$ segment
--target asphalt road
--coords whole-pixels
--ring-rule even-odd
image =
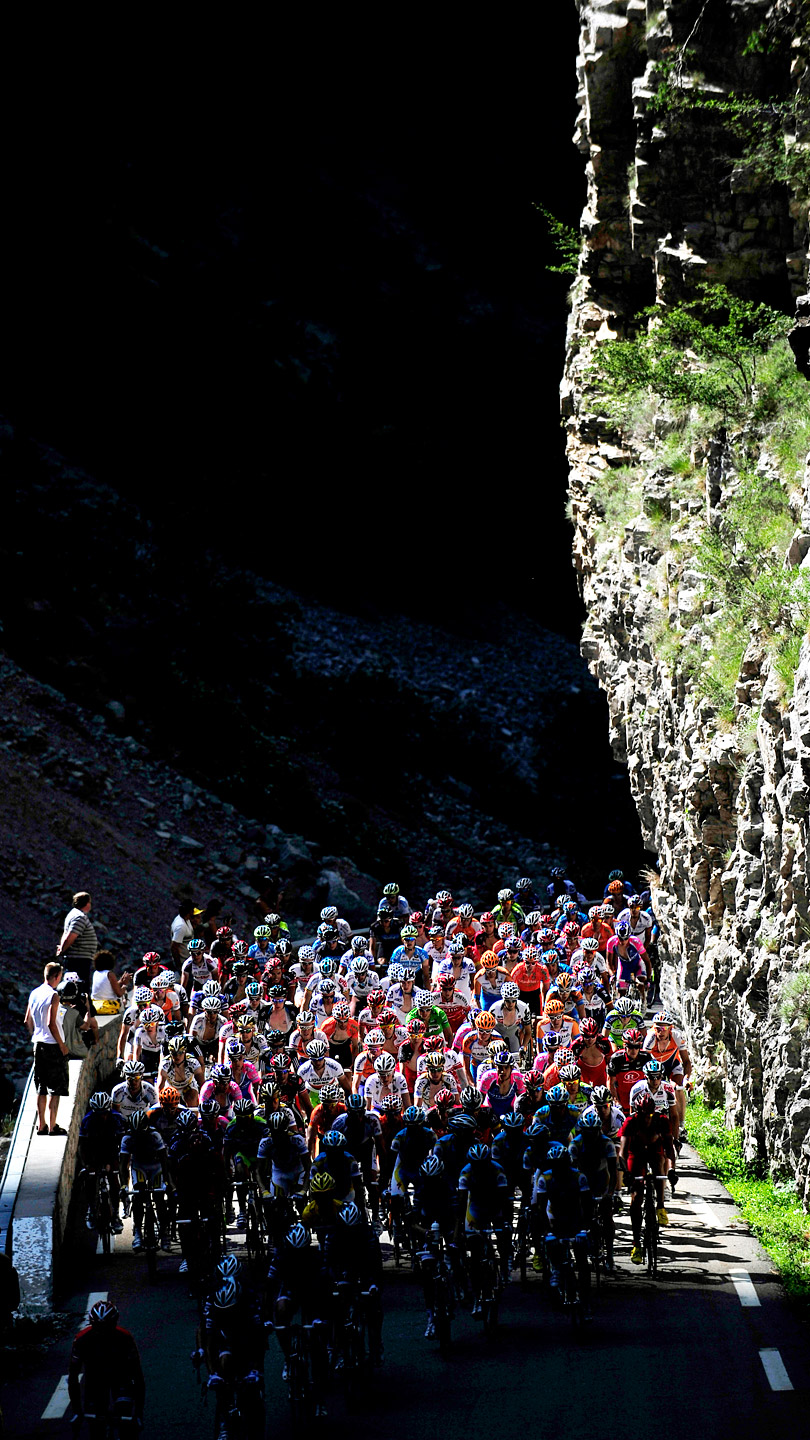
[[[404,1410],[408,1433],[425,1440],[490,1433],[512,1435],[529,1424],[536,1433],[592,1438],[606,1427],[673,1429],[679,1437],[745,1440],[785,1431],[798,1440],[809,1434],[810,1359],[805,1328],[787,1304],[770,1262],[737,1217],[727,1194],[686,1146],[681,1157],[679,1197],[668,1205],[672,1225],[663,1233],[659,1280],[651,1282],[629,1263],[630,1235],[626,1215],[619,1218],[616,1254],[619,1276],[603,1284],[596,1300],[596,1319],[583,1340],[576,1338],[567,1316],[549,1307],[532,1275],[523,1290],[516,1276],[504,1295],[498,1340],[486,1341],[479,1323],[464,1311],[454,1322],[454,1356],[443,1362],[433,1342],[425,1341],[421,1288],[408,1269],[386,1271],[384,1369],[369,1374],[366,1401],[360,1415],[347,1416],[338,1390],[327,1397],[329,1440],[351,1435],[401,1434]],[[9,1437],[56,1436],[69,1433],[58,1384],[66,1372],[71,1338],[94,1295],[114,1298],[140,1345],[148,1387],[144,1439],[205,1440],[215,1432],[213,1403],[204,1408],[189,1357],[194,1344],[196,1309],[178,1272],[179,1255],[161,1258],[157,1283],[149,1287],[143,1257],[131,1254],[129,1225],[108,1260],[96,1255],[94,1237],[77,1225],[68,1242],[60,1302],[65,1332],[49,1342],[9,1352],[0,1394]],[[272,1338],[265,1365],[267,1434],[282,1440],[290,1434],[289,1409],[276,1343]]]

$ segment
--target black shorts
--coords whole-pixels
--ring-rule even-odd
[[[35,1048],[34,1063],[34,1080],[37,1094],[42,1095],[48,1094],[62,1096],[67,1096],[69,1092],[69,1077],[68,1058],[61,1053],[58,1045],[38,1042]]]

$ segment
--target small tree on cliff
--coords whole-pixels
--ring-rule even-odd
[[[776,340],[788,334],[793,322],[780,312],[764,304],[745,301],[720,284],[702,284],[696,298],[665,309],[652,305],[636,317],[636,323],[647,327],[633,339],[602,342],[596,350],[588,378],[612,401],[646,391],[681,408],[696,405],[717,413],[724,423],[746,419],[754,409],[758,362]]]

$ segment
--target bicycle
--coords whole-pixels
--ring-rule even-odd
[[[245,1243],[248,1255],[251,1260],[262,1259],[266,1256],[268,1245],[268,1230],[263,1205],[258,1192],[254,1174],[250,1170],[246,1184],[245,1215]]]
[[[155,1187],[150,1177],[133,1167],[137,1182],[128,1192],[131,1200],[136,1194],[143,1200],[142,1241],[142,1248],[146,1256],[148,1274],[151,1282],[156,1278],[157,1264],[157,1253],[160,1243],[160,1230],[156,1208],[155,1194],[165,1194],[165,1183]]]
[[[101,1242],[103,1256],[108,1256],[111,1251],[112,1223],[113,1215],[111,1189],[109,1176],[106,1171],[82,1171],[82,1178],[87,1185],[93,1184],[92,1200],[89,1207],[92,1212],[94,1226]]]
[[[529,1207],[529,1197],[522,1194],[514,1224],[513,1256],[515,1267],[519,1269],[521,1284],[526,1284],[529,1254],[531,1243],[531,1233]]]
[[[89,1440],[135,1440],[142,1427],[142,1420],[134,1414],[134,1405],[131,1397],[122,1397],[110,1404],[104,1413],[85,1411],[72,1419],[72,1440],[78,1440],[86,1424]]]
[[[285,1366],[289,1399],[291,1407],[293,1430],[297,1430],[297,1423],[314,1419],[316,1411],[316,1390],[312,1373],[310,1349],[311,1332],[313,1327],[311,1323],[292,1326],[290,1332],[290,1345]]]
[[[493,1233],[498,1236],[503,1232],[499,1229],[495,1230],[491,1226],[485,1231],[473,1232],[482,1243],[482,1251],[473,1260],[473,1249],[479,1247],[471,1247],[471,1265],[475,1298],[474,1313],[479,1314],[482,1320],[485,1335],[492,1338],[497,1333],[501,1285],[500,1258],[492,1239]]]
[[[568,1310],[573,1326],[576,1330],[581,1326],[585,1318],[585,1309],[571,1238],[565,1241],[566,1249],[559,1271],[559,1291],[563,1307]]]
[[[264,1387],[263,1377],[256,1370],[235,1379],[217,1377],[219,1382],[214,1388],[218,1391],[215,1423],[217,1440],[252,1440],[264,1434],[265,1426]]]
[[[337,1280],[334,1294],[340,1318],[335,1321],[335,1334],[336,1348],[341,1354],[336,1368],[341,1369],[345,1401],[348,1409],[353,1407],[359,1395],[368,1364],[365,1305],[357,1301],[368,1303],[369,1291],[364,1291],[358,1296],[354,1286],[346,1279]]]
[[[657,1275],[660,1227],[658,1220],[658,1202],[655,1177],[648,1169],[645,1179],[642,1222],[642,1243],[641,1247],[648,1273],[654,1279]]]
[[[432,1314],[434,1331],[440,1353],[444,1358],[449,1354],[451,1346],[451,1327],[454,1316],[454,1301],[456,1285],[452,1263],[447,1253],[447,1244],[438,1225],[433,1225],[427,1235],[424,1250],[417,1257],[423,1264],[429,1260],[433,1265],[432,1284]]]
[[[406,1252],[413,1267],[414,1261],[413,1241],[411,1231],[412,1203],[409,1183],[400,1197],[389,1196],[390,1207],[388,1225],[388,1231],[392,1241],[395,1267],[400,1268],[403,1252]],[[395,1204],[395,1200],[402,1203]]]

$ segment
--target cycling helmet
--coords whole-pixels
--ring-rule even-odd
[[[449,1129],[454,1132],[467,1131],[475,1131],[477,1128],[475,1118],[471,1115],[465,1112],[453,1114],[449,1119],[448,1124]]]
[[[604,903],[598,907],[598,913],[601,919],[610,920],[614,914],[613,906],[608,903]]]
[[[406,1027],[409,1037],[414,1037],[424,1035],[426,1030],[425,1023],[417,1018],[408,1020]]]
[[[589,1110],[580,1116],[578,1123],[580,1131],[601,1131],[601,1123],[595,1110]]]
[[[317,934],[320,940],[324,943],[329,943],[339,938],[337,928],[328,924],[322,923],[317,927]]]
[[[591,1016],[586,1016],[580,1023],[580,1032],[583,1037],[587,1039],[595,1039],[598,1035],[598,1027],[596,1022]]]
[[[671,1014],[667,1011],[660,1011],[653,1016],[652,1025],[663,1025],[672,1026],[674,1022]]]
[[[315,1038],[306,1044],[306,1052],[310,1060],[315,1061],[324,1059],[328,1053],[328,1043],[324,1040],[319,1038]]]
[[[445,1057],[443,1051],[432,1051],[427,1054],[426,1059],[426,1068],[433,1070],[439,1070],[443,1071],[445,1067]]]
[[[384,1008],[377,1017],[379,1025],[384,1029],[396,1026],[397,1022],[397,1018],[395,1012],[388,1008]]]
[[[278,957],[285,959],[292,954],[292,943],[290,939],[282,935],[275,943],[275,952]]]
[[[414,1000],[416,1008],[420,1009],[432,1006],[433,997],[430,991],[422,988],[414,990]]]
[[[89,1107],[94,1110],[99,1111],[104,1111],[112,1109],[112,1099],[110,1094],[105,1091],[98,1091],[91,1096],[89,1102]]]
[[[632,1107],[635,1112],[642,1112],[652,1114],[655,1110],[655,1102],[651,1094],[642,1092],[635,1096],[632,1103]]]
[[[480,1142],[473,1145],[470,1149],[468,1155],[468,1159],[472,1164],[482,1163],[490,1158],[490,1147],[486,1144]]]
[[[533,910],[525,916],[526,925],[531,928],[535,928],[540,922],[542,918],[540,911]]]
[[[323,1139],[323,1145],[324,1151],[344,1151],[346,1148],[346,1136],[343,1135],[343,1130],[327,1130],[326,1134]]]
[[[365,1040],[366,1050],[370,1047],[377,1048],[384,1046],[386,1042],[386,1038],[382,1030],[376,1027],[367,1032]]]
[[[562,911],[569,898],[567,892],[563,892],[556,897],[555,904],[555,909]]]
[[[508,1050],[499,1050],[492,1057],[494,1065],[499,1068],[507,1066],[512,1067],[512,1058]]]
[[[251,1101],[244,1096],[234,1102],[233,1109],[234,1115],[239,1115],[254,1114],[254,1107]]]
[[[258,1098],[263,1103],[268,1103],[279,1093],[279,1089],[273,1080],[268,1079],[261,1084],[258,1091]]]
[[[609,882],[616,881],[620,881],[624,878],[622,869],[614,869],[609,872],[608,879]]]
[[[477,1109],[480,1105],[481,1101],[481,1097],[475,1087],[471,1086],[464,1086],[461,1091],[460,1096],[461,1103],[465,1107],[473,1107]]]
[[[562,971],[556,979],[556,984],[555,988],[560,991],[565,995],[571,989],[573,981],[571,974],[566,971]]]
[[[400,892],[398,883],[394,882],[390,882],[383,887],[383,895],[391,897],[397,897]]]
[[[567,1092],[562,1084],[556,1084],[547,1091],[547,1100],[550,1105],[560,1105],[567,1104],[568,1100]]]
[[[455,936],[449,943],[449,951],[450,955],[463,955],[467,947],[471,943],[465,936],[460,934]]]
[[[343,1204],[337,1212],[337,1219],[347,1228],[351,1229],[360,1226],[362,1222],[361,1213],[356,1203],[350,1201]]]
[[[226,1063],[218,1064],[213,1066],[210,1073],[210,1078],[216,1082],[231,1082],[232,1070],[230,1064]]]
[[[200,1106],[200,1113],[207,1117],[219,1116],[221,1112],[218,1102],[213,1097],[209,1097],[205,1100],[201,1101]]]
[[[198,1122],[196,1112],[192,1109],[185,1108],[180,1110],[177,1119],[177,1125],[179,1129],[190,1132],[198,1128]],[[247,1104],[252,1114],[253,1108],[249,1101],[242,1102],[240,1103]],[[240,1102],[237,1102],[233,1109],[236,1111]]]
[[[584,965],[580,968],[579,975],[579,981],[582,986],[588,987],[596,984],[596,977],[595,972],[588,966]]]
[[[494,916],[491,910],[486,910],[481,913],[480,919],[481,923],[490,923],[494,921]]]
[[[335,1188],[335,1179],[328,1171],[324,1170],[314,1173],[311,1180],[311,1193],[316,1194],[327,1193],[331,1191]]]
[[[565,1011],[564,1002],[560,999],[551,997],[546,1001],[545,1012],[547,1016],[563,1015]]]
[[[609,1088],[605,1085],[596,1085],[592,1091],[592,1099],[595,1104],[601,1104],[612,1103],[612,1098]]]
[[[394,962],[389,967],[388,973],[389,981],[393,984],[398,984],[404,979],[406,972],[404,967],[398,962]]]
[[[520,952],[521,948],[521,942],[518,936],[512,935],[505,940],[504,949],[511,954],[516,954]]]
[[[543,1038],[542,1044],[545,1051],[550,1054],[558,1049],[563,1043],[563,1036],[561,1032],[557,1032],[549,1031]]]
[[[632,894],[628,899],[628,906],[631,908],[641,908],[641,896],[638,894]]]
[[[149,1128],[150,1122],[147,1114],[143,1109],[132,1114],[129,1118],[129,1126],[132,1131],[137,1131],[143,1128]]]
[[[630,926],[628,921],[621,921],[617,923],[615,932],[616,936],[619,940],[627,940],[630,936]]]
[[[314,962],[315,958],[315,953],[314,948],[308,945],[300,946],[298,953],[298,960],[303,963],[306,962]]]
[[[324,906],[320,913],[320,918],[323,923],[331,924],[338,919],[338,911],[336,906]]]
[[[205,998],[219,996],[221,992],[221,987],[219,981],[215,979],[210,979],[203,984],[202,993]]]
[[[153,978],[150,982],[150,991],[156,993],[164,991],[168,988],[164,977],[162,974]]]
[[[385,998],[385,993],[383,989],[379,988],[375,988],[368,993],[367,1002],[369,1007],[375,1006],[383,1003]]]
[[[345,1103],[348,1112],[364,1112],[366,1107],[364,1097],[358,1093],[352,1093],[347,1096]]]
[[[457,912],[459,919],[470,920],[473,918],[474,912],[473,906],[468,903],[464,903],[458,906]]]
[[[149,1006],[143,1013],[142,1018],[144,1025],[156,1025],[163,1021],[164,1017],[164,1013],[160,1008],[153,1006]]]
[[[581,942],[581,948],[584,952],[589,954],[598,951],[599,947],[599,943],[597,937],[585,937]]]
[[[368,961],[365,955],[359,955],[352,960],[351,964],[351,968],[354,974],[359,976],[367,974],[369,967]]]
[[[644,1036],[641,1030],[635,1027],[632,1027],[624,1031],[622,1038],[625,1046],[632,1045],[640,1047],[643,1044]]]
[[[508,981],[503,983],[501,994],[503,1000],[518,1001],[520,996],[519,986],[514,982]]]
[[[664,1071],[664,1067],[662,1063],[654,1058],[650,1058],[643,1067],[647,1075],[661,1075]]]
[[[404,1110],[403,1119],[406,1125],[422,1124],[424,1116],[422,1110],[418,1107],[414,1105],[410,1105]]]
[[[565,1045],[558,1050],[556,1057],[556,1063],[558,1067],[574,1063],[574,1056],[572,1050]]]
[[[204,951],[205,946],[203,940],[199,938],[194,938],[188,942],[187,949],[195,954]]]
[[[366,938],[363,936],[354,936],[351,941],[351,945],[350,947],[355,954],[362,954],[366,952],[368,943]]]
[[[262,993],[262,987],[260,983],[254,980],[248,983],[245,988],[245,994],[249,999],[260,998]]]
[[[344,1000],[337,1000],[333,1007],[333,1015],[337,1020],[345,1021],[350,1018],[350,1006],[348,1001]]]
[[[436,1094],[434,1098],[434,1103],[439,1106],[449,1103],[453,1098],[450,1090],[442,1087]]]
[[[257,941],[271,938],[271,931],[269,926],[265,924],[261,924],[254,929],[254,937]]]
[[[329,956],[323,956],[318,963],[318,967],[319,973],[322,978],[331,978],[335,976],[337,969],[337,964],[334,958]]]
[[[580,1080],[580,1071],[578,1066],[574,1063],[569,1063],[559,1067],[559,1076],[562,1081],[569,1083]]]
[[[125,1079],[137,1076],[142,1076],[145,1072],[145,1067],[142,1061],[132,1059],[125,1062],[122,1073]]]
[[[381,900],[378,906],[378,919],[384,920],[393,918],[393,910],[390,904],[386,900]]]
[[[337,1103],[341,1097],[341,1087],[337,1081],[323,1085],[319,1093],[319,1098],[322,1103]]]
[[[615,1002],[614,1010],[617,1015],[623,1018],[628,1018],[634,1014],[636,1008],[633,1001],[623,996]]]
[[[509,1130],[523,1130],[524,1118],[519,1112],[512,1111],[506,1113],[502,1118],[501,1123],[503,1128]]]
[[[322,980],[319,987],[321,995],[324,996],[334,995],[337,991],[336,982],[329,978],[327,978]]]
[[[546,1156],[547,1162],[554,1167],[560,1166],[564,1168],[571,1165],[571,1158],[567,1147],[559,1141],[554,1141],[549,1145]]]
[[[183,1034],[175,1034],[168,1040],[167,1047],[167,1051],[173,1058],[180,1054],[184,1054],[188,1046]]]
[[[406,924],[402,927],[401,934],[401,938],[404,940],[418,938],[418,928],[414,925],[410,924]]]
[[[162,1106],[167,1106],[176,1107],[179,1103],[181,1098],[180,1093],[175,1087],[168,1085],[162,1088],[159,1093],[159,1101]]]
[[[446,890],[440,890],[436,896],[436,901],[439,906],[443,907],[452,904],[452,893]]]
[[[494,1030],[497,1022],[495,1017],[491,1011],[481,1011],[475,1018],[475,1026],[478,1031],[490,1032]]]
[[[398,1111],[401,1107],[401,1097],[396,1091],[382,1097],[379,1103],[381,1107],[384,1111]]]
[[[239,1275],[241,1267],[236,1255],[232,1254],[226,1254],[217,1262],[216,1269],[222,1280],[226,1280],[231,1278],[235,1278]]]
[[[308,1248],[310,1244],[310,1235],[308,1229],[300,1222],[291,1227],[285,1237],[285,1242],[292,1250],[303,1250]]]
[[[111,1329],[117,1324],[119,1313],[117,1307],[105,1298],[96,1302],[89,1311],[88,1319],[93,1326],[105,1326]]]
[[[286,1110],[277,1110],[268,1114],[266,1122],[269,1130],[276,1134],[282,1133],[288,1129],[289,1120]]]
[[[222,1008],[222,1002],[219,995],[209,995],[203,999],[201,1009],[207,1013],[214,1014],[218,1014]]]
[[[547,1127],[540,1121],[535,1119],[526,1131],[526,1136],[533,1140],[542,1137],[547,1137],[550,1133]]]
[[[440,1158],[434,1154],[427,1156],[420,1166],[420,1173],[426,1179],[436,1179],[444,1173],[444,1165]]]
[[[150,1004],[151,998],[151,989],[147,986],[138,986],[134,992],[134,1000],[137,1007],[141,1008]]]
[[[388,1075],[393,1074],[396,1067],[396,1062],[394,1056],[387,1052],[382,1053],[374,1059],[374,1069],[378,1075]]]
[[[275,912],[271,912],[265,915],[265,922],[269,927],[274,928],[280,927],[281,923],[281,918],[279,914]]]

